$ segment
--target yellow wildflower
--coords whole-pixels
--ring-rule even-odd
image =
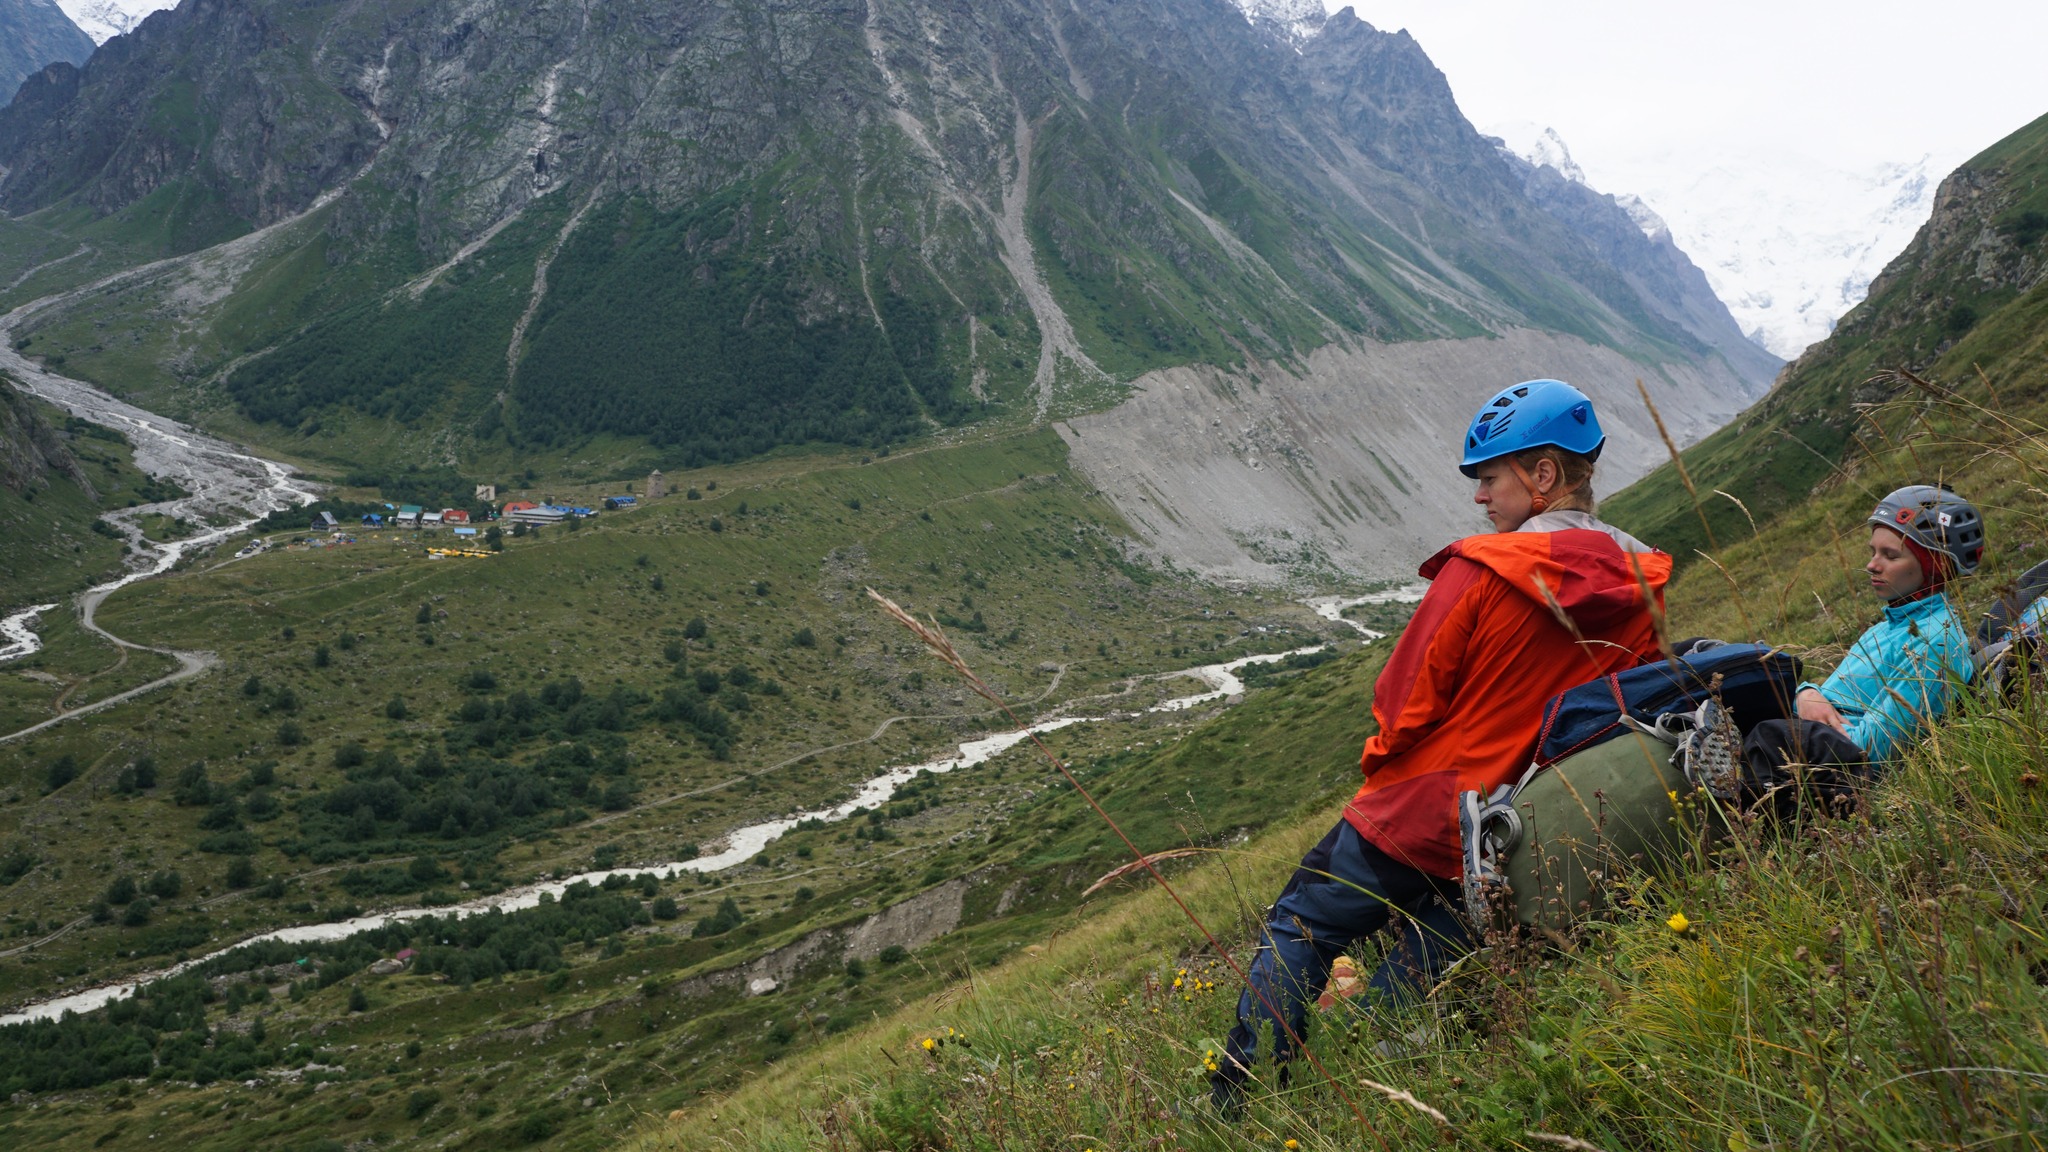
[[[1299,1143],[1296,1139],[1290,1138],[1284,1142],[1283,1146],[1289,1152],[1293,1152],[1300,1147]]]
[[[936,1051],[936,1043],[934,1039],[927,1037],[922,1040],[921,1045],[924,1050],[928,1052]]]
[[[1681,912],[1677,912],[1667,919],[1666,924],[1674,933],[1683,934],[1689,930],[1691,923],[1687,917]]]

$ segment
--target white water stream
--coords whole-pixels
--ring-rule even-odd
[[[861,784],[851,798],[833,807],[787,815],[737,829],[725,836],[721,851],[687,860],[589,872],[529,885],[459,904],[435,908],[406,908],[337,922],[291,927],[251,937],[197,959],[113,984],[82,990],[28,1005],[0,1018],[0,1026],[60,1017],[64,1012],[86,1012],[131,995],[139,985],[179,973],[240,947],[266,941],[301,943],[332,941],[397,922],[428,916],[464,917],[496,910],[509,912],[538,906],[544,892],[557,898],[574,883],[600,884],[611,875],[633,876],[649,872],[667,879],[684,872],[709,873],[731,868],[762,852],[767,845],[804,821],[838,822],[887,802],[899,788],[922,773],[942,774],[979,765],[1037,735],[1113,716],[1051,718],[1024,729],[990,735],[961,743],[953,756],[889,769]],[[1186,675],[1206,683],[1209,691],[1166,700],[1145,710],[1150,713],[1172,712],[1241,695],[1245,686],[1236,673],[1245,666],[1320,651],[1323,644],[1283,652],[1257,655],[1165,674],[1160,679]]]
[[[176,482],[188,495],[179,499],[106,512],[102,518],[118,530],[132,549],[126,570],[119,577],[88,589],[78,597],[81,619],[89,629],[127,647],[138,647],[102,632],[93,622],[94,609],[112,591],[169,570],[187,555],[239,533],[272,511],[307,504],[315,498],[310,486],[293,478],[289,466],[250,455],[188,426],[128,404],[88,384],[50,373],[12,348],[12,328],[46,301],[38,301],[0,317],[0,369],[14,377],[28,392],[79,417],[123,432],[133,446],[135,466],[153,478]],[[55,607],[47,604],[17,610],[0,618],[0,662],[38,652],[42,644],[31,627],[34,617]],[[152,512],[180,518],[199,530],[182,539],[157,544],[144,538],[139,522]],[[204,667],[207,661],[194,654],[180,661],[186,674]]]
[[[26,656],[40,650],[41,644],[39,637],[33,630],[33,622],[37,616],[57,607],[55,603],[32,606],[0,619],[0,662]]]
[[[1342,615],[1344,611],[1353,607],[1369,604],[1410,603],[1419,602],[1427,588],[1425,584],[1412,584],[1355,597],[1327,596],[1308,599],[1302,602],[1320,617],[1331,622],[1347,625],[1357,631],[1367,643],[1383,638],[1387,635]]]
[[[0,365],[37,396],[83,418],[123,431],[134,445],[136,466],[153,477],[173,480],[191,494],[181,499],[106,513],[104,518],[124,534],[133,550],[129,568],[122,576],[87,590],[78,597],[83,625],[117,643],[137,647],[101,631],[93,622],[93,610],[112,591],[171,569],[187,554],[239,533],[271,511],[311,502],[315,495],[284,465],[247,454],[187,426],[132,406],[84,383],[49,373],[12,349],[11,329],[42,301],[0,317]],[[306,943],[336,940],[393,923],[428,916],[464,916],[537,907],[544,893],[556,897],[577,882],[600,884],[611,875],[710,873],[738,866],[803,821],[837,822],[887,802],[900,787],[922,773],[941,774],[982,764],[1036,735],[1113,716],[1052,718],[1027,728],[962,742],[953,756],[892,768],[862,783],[850,799],[830,808],[792,814],[737,829],[725,836],[720,851],[688,860],[586,873],[524,886],[465,903],[437,908],[405,908],[338,922],[296,926],[265,933],[172,967],[27,1005],[0,1018],[0,1027],[93,1010],[132,995],[138,986],[179,973],[242,946],[263,941]],[[1161,702],[1147,712],[1172,712],[1242,695],[1245,686],[1235,673],[1245,666],[1318,651],[1317,645],[1286,652],[1257,655],[1165,674],[1200,679],[1210,690]],[[1305,602],[1322,618],[1354,627],[1368,643],[1385,635],[1340,615],[1352,605],[1419,600],[1420,587],[1406,587],[1356,598],[1324,597]],[[0,619],[0,661],[20,658],[41,649],[31,623],[55,604],[22,608]],[[182,540],[154,544],[143,537],[138,522],[155,511],[196,523],[219,522]],[[178,653],[187,676],[210,664],[207,654]]]

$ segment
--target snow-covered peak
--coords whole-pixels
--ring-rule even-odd
[[[1501,149],[1537,167],[1550,167],[1572,182],[1588,184],[1586,174],[1573,158],[1567,145],[1553,128],[1523,121],[1495,125],[1490,132]]]
[[[1751,151],[1711,153],[1695,151],[1598,158],[1603,178],[1635,189],[1612,198],[1651,239],[1667,236],[1696,263],[1749,339],[1782,358],[1793,358],[1832,331],[1837,320],[1866,296],[1871,280],[1927,220],[1940,176],[1952,164],[1932,157],[1855,169],[1835,166],[1809,156]],[[1590,187],[1589,179],[1556,130],[1526,121],[1491,126],[1488,132],[1502,152]]]
[[[1315,36],[1322,28],[1329,16],[1321,0],[1232,0],[1250,22],[1275,24],[1297,45]]]
[[[1668,215],[1675,238],[1703,269],[1715,291],[1751,338],[1776,354],[1791,359],[1831,332],[1839,318],[1866,297],[1871,280],[1905,247],[1929,216],[1940,177],[1956,160],[1932,157],[1858,168],[1839,167],[1805,155],[1756,152],[1659,165],[1667,176],[1641,187],[1641,194]]]
[[[1645,234],[1653,240],[1670,236],[1670,228],[1667,222],[1640,197],[1631,193],[1613,195],[1616,203]]]
[[[59,7],[97,44],[130,31],[147,16],[156,11],[176,6],[177,0],[58,0]]]

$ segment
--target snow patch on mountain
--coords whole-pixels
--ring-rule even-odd
[[[1635,190],[1614,199],[1650,237],[1665,232],[1699,267],[1748,338],[1780,357],[1793,358],[1830,332],[1839,318],[1863,299],[1873,278],[1909,241],[1928,217],[1939,178],[1961,158],[1926,155],[1915,161],[1857,168],[1838,166],[1805,155],[1757,150],[1711,156],[1647,153],[1607,165]],[[1489,129],[1505,151],[1591,187],[1585,171],[1553,128],[1512,122]]]
[[[1318,34],[1330,16],[1321,0],[1232,0],[1253,24],[1264,23],[1277,26],[1290,41],[1298,45]]]
[[[58,0],[59,7],[98,45],[115,36],[126,34],[151,13],[176,6],[176,0]]]

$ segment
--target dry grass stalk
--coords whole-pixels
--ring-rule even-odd
[[[1368,1079],[1361,1078],[1360,1083],[1364,1086],[1380,1093],[1393,1101],[1404,1104],[1442,1124],[1448,1125],[1450,1121],[1444,1113],[1416,1097],[1409,1091],[1397,1088]]]
[[[1568,1149],[1572,1152],[1605,1152],[1597,1146],[1580,1138],[1567,1135],[1531,1130],[1525,1130],[1524,1136],[1529,1139]]]
[[[1100,877],[1081,894],[1082,899],[1132,874],[1146,869],[1159,862],[1209,853],[1211,849],[1190,847],[1165,850],[1149,854],[1138,859],[1121,865]]]
[[[1652,417],[1683,486],[1687,491],[1711,549],[1718,550],[1718,544],[1699,500],[1697,489],[1686,468],[1678,448],[1640,376],[1636,381],[1639,393]]]
[[[1663,604],[1649,585],[1641,566],[1638,554],[1628,553],[1630,565],[1646,607],[1651,614],[1654,633],[1657,640],[1660,652],[1667,661],[1675,660],[1675,652],[1669,638],[1666,622],[1666,614]]]
[[[1142,868],[1185,916],[1245,988],[1255,994],[1272,1019],[1283,1025],[1294,1047],[1325,1080],[1383,1152],[1390,1147],[1353,1098],[1264,993],[1251,985],[1247,972],[1201,920],[1152,862],[1072,773],[1067,766],[964,661],[935,621],[921,622],[895,602],[869,586],[867,595],[911,632],[981,695],[997,705],[1114,833],[1134,857],[1133,869]]]

